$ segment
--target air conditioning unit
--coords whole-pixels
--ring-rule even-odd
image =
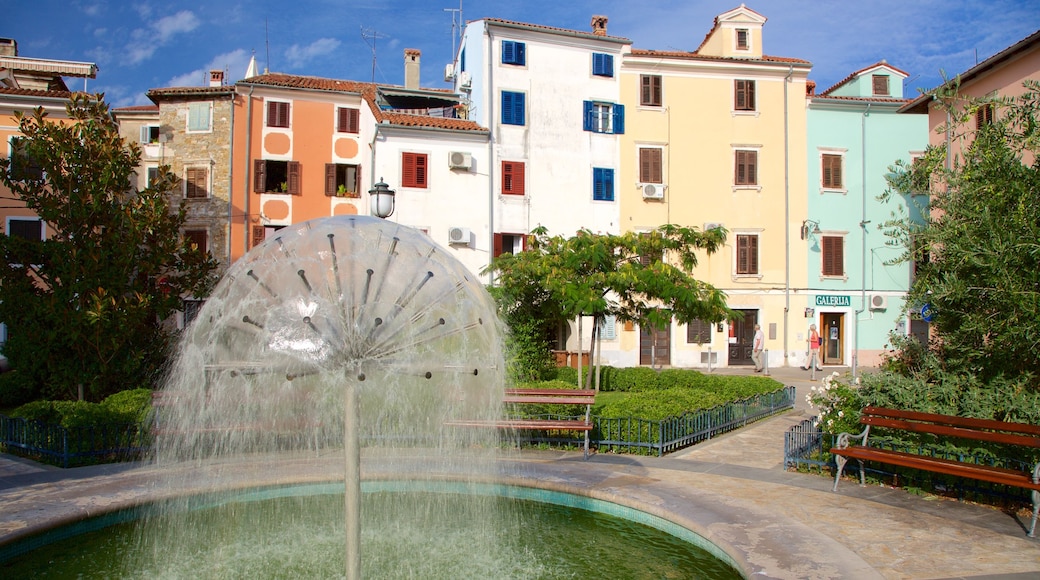
[[[470,73],[465,71],[459,71],[458,74],[458,85],[461,90],[468,90],[472,87],[472,82]]]
[[[464,169],[469,170],[472,166],[472,157],[470,153],[466,152],[451,152],[449,156],[449,164],[451,169]]]
[[[874,294],[870,296],[870,310],[883,310],[887,308],[887,296]]]
[[[703,231],[706,232],[712,229],[724,227],[724,224],[720,222],[705,222],[703,225]]]
[[[664,197],[665,186],[662,184],[641,184],[644,199],[663,199]]]
[[[444,74],[444,82],[450,82],[454,80],[455,73],[455,69],[453,63],[449,63],[445,65]]]
[[[454,245],[468,245],[470,241],[470,232],[469,228],[461,227],[451,227],[449,230],[449,244]]]

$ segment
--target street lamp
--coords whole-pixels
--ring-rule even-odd
[[[801,236],[801,239],[805,240],[810,233],[814,235],[818,235],[822,232],[819,227],[819,223],[814,220],[807,219],[803,221],[800,232]]]
[[[370,210],[372,215],[385,219],[393,214],[395,207],[395,190],[389,189],[389,186],[383,181],[381,177],[379,182],[375,183],[372,188],[368,192],[370,196]]]

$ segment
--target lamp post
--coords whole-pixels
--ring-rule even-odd
[[[395,190],[390,189],[381,177],[379,182],[375,183],[372,188],[368,192],[370,196],[370,207],[371,215],[385,219],[393,214],[395,207]]]
[[[803,221],[800,232],[801,234],[801,239],[805,240],[810,235],[808,234],[818,235],[822,233],[819,227],[819,223],[815,220],[807,219]]]

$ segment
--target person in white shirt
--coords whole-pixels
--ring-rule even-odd
[[[761,329],[760,325],[756,324],[754,328],[755,330],[752,353],[752,360],[755,366],[755,372],[762,372],[763,368],[763,363],[762,356],[764,348],[764,335]]]

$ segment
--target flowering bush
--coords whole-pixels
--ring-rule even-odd
[[[859,389],[859,378],[855,379],[853,383],[847,383],[839,379],[839,373],[835,372],[823,378],[821,386],[813,386],[810,393],[806,397],[807,403],[819,412],[819,425],[824,432],[835,434],[843,432],[850,433],[857,433],[863,430],[859,424],[860,411],[864,405]]]

